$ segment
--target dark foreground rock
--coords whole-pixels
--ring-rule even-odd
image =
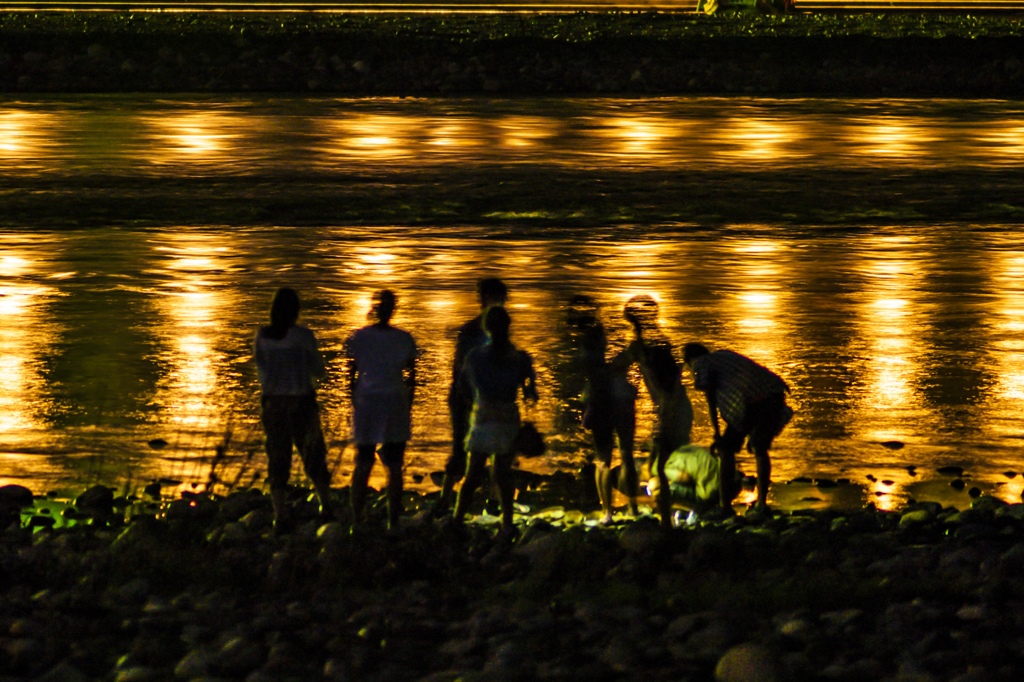
[[[301,525],[289,536],[274,537],[267,497],[250,490],[219,499],[196,494],[162,504],[137,502],[104,521],[79,516],[74,526],[25,528],[14,522],[0,538],[0,678],[59,680],[243,679],[248,680],[673,680],[808,680],[1018,680],[1024,668],[1024,507],[981,496],[967,511],[923,503],[898,512],[862,511],[751,515],[661,532],[651,519],[606,528],[586,526],[579,515],[536,515],[515,542],[498,540],[491,526],[411,522],[396,536],[372,529],[353,536],[345,523],[318,524],[313,503],[296,498]]]
[[[488,94],[722,94],[882,96],[1011,97],[1024,95],[1024,39],[1015,17],[869,15],[859,16],[718,14],[628,13],[433,15],[232,14],[0,13],[0,92],[286,92],[400,96]]]

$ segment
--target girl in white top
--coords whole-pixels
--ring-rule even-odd
[[[376,319],[375,323],[357,330],[346,343],[353,408],[353,437],[358,447],[352,481],[353,525],[359,524],[363,518],[369,478],[377,453],[388,472],[387,497],[390,528],[396,529],[401,511],[402,468],[406,443],[411,435],[411,409],[415,379],[416,343],[409,333],[389,324],[396,302],[395,295],[389,289],[374,293],[372,314]]]

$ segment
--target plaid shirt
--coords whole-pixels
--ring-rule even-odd
[[[694,375],[694,387],[704,392],[713,391],[719,413],[728,424],[739,426],[743,421],[746,405],[757,402],[773,394],[789,392],[788,386],[779,376],[748,358],[730,350],[720,350],[697,358],[692,363]]]

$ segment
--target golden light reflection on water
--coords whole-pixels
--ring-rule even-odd
[[[235,303],[235,294],[215,285],[211,278],[226,268],[224,261],[231,255],[230,236],[219,237],[208,234],[198,235],[186,233],[167,234],[155,248],[160,264],[168,273],[168,284],[156,298],[156,313],[165,319],[160,325],[166,346],[161,355],[166,367],[164,376],[160,383],[159,392],[169,422],[180,427],[213,430],[224,428],[229,415],[225,414],[222,392],[223,369],[228,360],[222,345],[223,327]]]
[[[778,121],[764,118],[746,117],[730,117],[723,122],[723,128],[716,133],[722,138],[729,141],[729,146],[719,152],[721,156],[729,158],[742,158],[749,161],[766,161],[781,158],[795,159],[798,155],[786,148],[795,143],[801,127],[792,125],[780,125]]]
[[[884,116],[863,118],[857,125],[851,128],[847,136],[848,148],[846,152],[851,155],[888,158],[894,160],[912,161],[927,155],[930,143],[934,141],[926,127],[915,121],[900,117]]]
[[[1019,409],[1024,402],[1024,251],[1016,249],[996,251],[991,275],[997,283],[999,294],[993,302],[992,323],[995,338],[991,352],[997,369],[993,394],[994,402],[993,409],[1003,411]],[[999,431],[1004,435],[1018,435],[1016,427],[1003,423]]]
[[[39,444],[40,432],[45,430],[46,382],[41,361],[56,340],[57,327],[46,319],[45,306],[57,293],[56,288],[38,281],[47,275],[31,249],[23,249],[0,238],[4,253],[0,258],[0,442],[9,447],[33,447]],[[0,485],[6,480],[0,471]]]
[[[0,108],[0,168],[9,168],[23,170],[32,170],[46,165],[45,159],[55,141],[54,137],[59,127],[58,120],[53,116],[42,112],[6,111]]]
[[[730,282],[734,288],[724,308],[734,312],[728,316],[728,335],[737,339],[737,345],[748,350],[744,351],[767,366],[778,367],[781,362],[779,349],[791,343],[781,304],[783,297],[781,285],[788,280],[792,261],[780,240],[737,240],[731,246],[733,254]]]
[[[542,141],[553,136],[554,132],[558,128],[553,126],[551,120],[536,116],[505,116],[497,121],[501,143],[503,147],[521,151],[535,147]]]
[[[691,98],[622,100],[570,100],[557,103],[492,99],[481,105],[459,100],[348,100],[199,102],[137,99],[96,107],[11,104],[0,106],[0,168],[54,172],[135,172],[142,163],[151,172],[238,174],[298,163],[303,167],[348,172],[359,165],[375,168],[401,160],[411,168],[432,164],[537,162],[566,164],[579,168],[597,164],[646,167],[731,167],[739,161],[758,167],[812,166],[842,159],[845,166],[897,167],[912,163],[921,168],[960,165],[1010,166],[1024,162],[1024,124],[1017,104],[984,102],[971,105],[890,100],[842,101]]]
[[[863,346],[862,362],[853,403],[852,425],[855,439],[866,444],[920,439],[919,428],[936,420],[924,400],[922,389],[925,369],[922,365],[921,350],[928,342],[928,311],[917,292],[927,273],[920,267],[930,248],[929,243],[914,236],[882,236],[868,237],[863,249],[873,257],[857,266],[857,275],[864,280],[864,288],[855,305],[857,337]],[[896,508],[906,495],[905,486],[912,482],[906,473],[896,476],[891,473],[889,478],[868,479],[868,493],[880,509]],[[888,449],[865,449],[882,466],[886,466]]]
[[[409,150],[405,148],[408,136],[417,125],[407,117],[399,115],[375,114],[352,114],[339,120],[328,121],[329,145],[323,150],[330,154],[338,154],[346,156],[367,157],[374,159],[384,159],[396,157],[406,154]]]
[[[155,165],[173,165],[181,163],[213,164],[226,161],[245,140],[260,130],[259,117],[244,117],[227,112],[212,111],[167,113],[157,117],[152,117],[146,122],[154,142],[149,160]]]
[[[991,162],[998,164],[1003,163],[1018,163],[1024,160],[1024,121],[1012,120],[1004,121],[1001,125],[980,131],[978,135],[979,144],[974,156],[994,157]]]

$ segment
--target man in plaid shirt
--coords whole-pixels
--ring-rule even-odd
[[[767,507],[767,496],[770,482],[771,466],[768,452],[773,440],[792,417],[793,410],[785,404],[785,395],[790,389],[779,376],[745,356],[729,350],[710,351],[701,343],[688,343],[684,349],[684,361],[693,371],[695,388],[705,393],[714,432],[713,450],[720,459],[720,504],[728,510],[735,493],[735,456],[747,440],[747,449],[755,455],[757,470],[757,506],[762,509]],[[727,423],[724,434],[720,431],[718,415]]]

